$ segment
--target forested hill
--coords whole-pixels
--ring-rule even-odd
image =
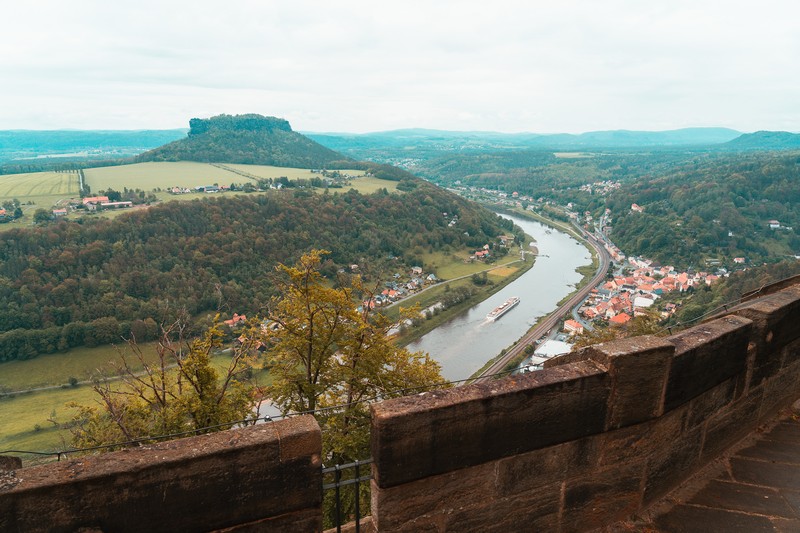
[[[760,131],[750,134],[744,134],[728,142],[723,146],[728,149],[737,150],[773,150],[800,149],[800,134],[798,134],[782,131]]]
[[[363,272],[374,269],[390,274],[420,262],[420,254],[432,250],[482,246],[500,234],[511,232],[510,225],[489,211],[418,179],[414,187],[406,193],[388,193],[385,189],[373,195],[362,195],[353,190],[343,194],[313,194],[305,190],[277,190],[267,193],[167,203],[111,219],[93,218],[75,222],[62,220],[40,228],[0,232],[0,361],[29,357],[74,346],[117,342],[132,330],[140,340],[153,333],[155,325],[183,307],[194,315],[220,310],[250,314],[259,311],[274,292],[269,278],[277,262],[292,263],[312,247],[332,251],[326,273],[334,275],[339,267],[360,264]],[[456,214],[459,222],[450,224]]]
[[[576,213],[590,212],[596,219],[609,207],[614,220],[612,240],[627,254],[640,255],[680,267],[709,268],[714,265],[734,267],[733,258],[744,258],[747,266],[800,254],[800,179],[800,151],[762,151],[712,152],[675,150],[643,152],[583,154],[579,157],[561,158],[550,152],[523,151],[508,153],[464,154],[421,162],[415,168],[416,173],[447,187],[482,188],[528,197],[524,204],[542,205],[535,200],[551,201],[563,206],[571,203]],[[643,213],[630,210],[633,203],[643,207]],[[777,220],[780,227],[770,228],[770,220]]]
[[[800,253],[800,211],[796,208],[800,202],[800,152],[763,152],[733,155],[704,160],[686,161],[656,175],[644,176],[612,193],[605,201],[615,217],[612,240],[626,253],[648,256],[666,264],[706,267],[706,260],[718,260],[727,265],[735,257],[744,257],[749,265],[776,260]],[[643,208],[643,212],[634,212],[630,207],[634,202]]]
[[[304,168],[322,168],[333,162],[349,159],[334,151],[329,149],[294,131],[286,120],[254,114],[235,115],[221,115],[205,119],[194,118],[190,120],[190,130],[187,137],[141,154],[136,158],[136,162],[161,161],[186,161],[251,164]]]

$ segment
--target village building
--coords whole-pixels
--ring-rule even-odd
[[[247,321],[246,315],[240,315],[235,312],[232,318],[224,321],[224,324],[230,327],[234,327],[239,324]]]
[[[584,329],[583,325],[576,321],[571,319],[567,319],[564,324],[564,330],[574,335],[579,335],[583,333]]]

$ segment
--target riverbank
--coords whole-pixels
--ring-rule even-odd
[[[487,273],[487,283],[482,286],[475,285],[472,281],[472,274],[451,280],[441,282],[422,293],[398,303],[405,308],[412,307],[417,304],[421,310],[429,308],[439,303],[448,289],[452,290],[459,287],[468,287],[475,290],[474,294],[469,298],[452,306],[432,314],[427,317],[415,327],[411,327],[398,337],[395,342],[401,346],[406,346],[416,341],[466,310],[482,302],[501,290],[527,272],[535,263],[535,258],[528,255],[525,260],[518,259],[493,265],[477,274]],[[392,310],[386,315],[393,319],[400,319],[399,304],[396,311]],[[492,271],[499,271],[503,270],[499,273],[493,275]]]
[[[505,212],[504,216],[509,218],[537,243],[538,253],[535,263],[526,271],[497,289],[483,301],[470,305],[451,318],[443,321],[437,328],[407,346],[410,350],[427,352],[442,365],[443,376],[450,380],[465,380],[513,342],[521,337],[543,316],[549,315],[563,298],[574,291],[584,278],[583,273],[578,273],[576,269],[592,264],[592,256],[583,245],[566,232],[520,213]],[[511,297],[519,297],[521,302],[499,320],[490,321],[485,318],[490,311]]]
[[[512,370],[517,366],[529,355],[527,352],[530,345],[556,327],[563,321],[565,315],[582,302],[593,288],[605,277],[610,264],[610,256],[603,248],[580,235],[576,232],[571,234],[591,252],[592,264],[576,268],[576,272],[584,274],[580,283],[575,284],[575,290],[560,300],[555,310],[540,318],[527,332],[471,376],[475,380],[484,380],[497,373]],[[593,271],[593,276],[586,278]]]

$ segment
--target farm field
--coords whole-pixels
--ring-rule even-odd
[[[248,175],[260,178],[274,178],[285,176],[291,180],[312,178],[320,175],[307,169],[251,165],[226,164],[224,169],[211,164],[191,162],[153,162],[107,167],[93,168],[84,170],[87,185],[94,194],[104,190],[140,189],[149,192],[161,188],[155,193],[160,201],[189,200],[209,197],[206,193],[192,193],[178,196],[167,193],[166,189],[176,186],[190,188],[204,185],[237,183],[241,184],[254,181]],[[24,215],[21,219],[0,225],[0,231],[16,228],[33,226],[32,215],[39,208],[50,210],[57,206],[64,206],[66,201],[79,195],[77,173],[40,172],[38,173],[0,175],[0,202],[16,198],[21,202]],[[391,192],[397,192],[397,182],[364,176],[364,172],[357,170],[341,170],[343,174],[359,176],[342,190],[353,188],[363,194],[370,194],[384,188]],[[115,217],[130,211],[126,209],[103,211],[95,216]],[[86,213],[71,214],[67,217],[86,216]],[[240,192],[227,192],[224,194],[244,194]]]
[[[313,177],[320,176],[320,173],[308,169],[304,169],[258,165],[236,164],[224,164],[224,166],[262,178],[276,178],[284,176],[290,179],[309,179]],[[341,173],[356,176],[363,176],[365,171],[355,170],[342,170]]]
[[[67,385],[68,378],[73,376],[82,381],[87,379],[96,369],[108,366],[108,361],[118,359],[118,352],[114,346],[103,346],[95,348],[77,348],[65,353],[44,355],[29,360],[2,363],[0,389],[15,390],[46,386],[56,386],[52,389],[0,396],[0,411],[4,414],[0,419],[0,450],[15,449],[34,451],[46,451],[63,448],[62,436],[68,440],[69,432],[59,431],[47,420],[54,412],[59,423],[68,422],[73,412],[66,404],[73,402],[84,405],[93,405],[96,397],[89,383],[72,387]],[[223,352],[212,356],[212,364],[222,373],[231,359]],[[268,371],[259,370],[254,373],[255,384],[263,385],[269,382]],[[143,351],[149,360],[155,361],[154,342],[142,344]]]
[[[117,190],[121,190],[126,187],[130,189],[140,189],[148,192],[157,188],[165,189],[176,186],[189,188],[217,183],[228,184],[234,181],[241,182],[243,178],[231,172],[209,164],[192,162],[149,162],[125,165],[85,169],[86,180],[93,193],[110,188]]]
[[[463,259],[469,256],[470,250],[465,250],[459,253],[439,252],[427,252],[420,255],[423,262],[425,271],[434,272],[440,279],[449,280],[491,269],[488,274],[501,278],[510,275],[518,269],[514,267],[504,267],[512,270],[504,270],[503,264],[514,262],[519,258],[519,254],[512,251],[506,256],[498,259],[498,265],[495,269],[489,264],[478,261],[465,263]]]
[[[77,173],[57,172],[39,172],[22,174],[0,175],[0,199],[9,199],[16,198],[21,201],[37,197],[56,197],[75,196],[79,194],[78,177]]]
[[[20,219],[0,225],[0,231],[16,228],[32,226],[32,215],[38,208],[51,209],[60,201],[79,195],[78,177],[76,173],[41,172],[9,175],[0,175],[0,202],[15,199],[20,201],[24,216]]]
[[[291,180],[300,179],[308,179],[320,175],[308,169],[291,168],[257,165],[225,164],[217,166],[211,164],[194,162],[149,162],[126,165],[86,169],[85,173],[87,182],[93,192],[109,189],[122,190],[125,186],[129,189],[140,189],[148,192],[157,188],[165,189],[176,186],[190,188],[207,185],[253,182],[251,178],[227,169],[231,169],[261,178],[276,178],[284,176]],[[350,170],[341,172],[353,175],[363,175],[363,171]],[[382,183],[394,183],[381,180],[376,180]],[[361,180],[354,181],[354,187]]]

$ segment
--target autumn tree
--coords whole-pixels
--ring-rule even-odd
[[[97,406],[72,405],[78,409],[72,423],[73,445],[79,448],[111,444],[185,432],[203,433],[230,428],[232,423],[253,417],[255,401],[252,387],[245,384],[241,378],[249,371],[249,353],[251,345],[246,342],[233,348],[230,363],[222,375],[212,366],[211,353],[220,348],[222,334],[217,324],[213,325],[200,337],[190,341],[186,339],[187,324],[186,320],[179,320],[164,328],[156,346],[157,356],[154,364],[132,337],[128,343],[133,356],[122,355],[120,365],[114,373],[121,375],[121,383],[98,379],[94,385]]]
[[[325,251],[313,250],[302,256],[294,266],[279,265],[276,283],[281,296],[274,301],[269,313],[270,326],[264,329],[264,342],[269,346],[268,359],[273,380],[266,392],[282,412],[313,412],[325,429],[323,441],[327,457],[334,461],[347,461],[364,458],[368,451],[369,410],[366,400],[389,398],[442,382],[439,365],[426,354],[410,352],[393,344],[387,334],[392,325],[386,317],[373,311],[368,304],[359,306],[356,295],[369,300],[370,295],[357,276],[335,287],[319,273]]]

